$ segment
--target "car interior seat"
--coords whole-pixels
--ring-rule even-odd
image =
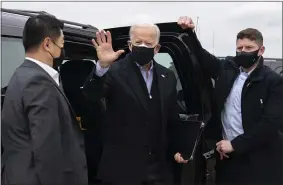
[[[75,112],[77,117],[79,117],[82,123],[80,124],[84,127],[85,149],[88,169],[89,183],[97,183],[95,178],[98,165],[101,157],[102,149],[102,144],[101,123],[103,116],[104,118],[105,108],[102,102],[97,102],[95,103],[88,100],[84,95],[81,88],[84,84],[86,80],[95,66],[94,62],[87,60],[71,60],[64,63],[60,68],[60,75],[62,82],[64,91],[72,106]]]
[[[95,64],[91,61],[85,60],[69,60],[71,61],[66,61],[60,68],[60,77],[62,81],[64,91],[70,102],[77,116],[81,116],[83,111],[82,108],[83,108],[84,100],[80,87],[83,86],[85,80],[91,71]]]

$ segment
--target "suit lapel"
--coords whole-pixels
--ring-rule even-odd
[[[125,67],[123,71],[123,75],[125,76],[125,79],[129,86],[135,96],[135,98],[139,103],[143,109],[147,112],[148,110],[147,105],[147,101],[148,97],[146,97],[146,94],[145,94],[141,84],[137,73],[129,56],[126,56],[125,59],[126,60],[121,62],[125,62]]]
[[[155,77],[157,78],[158,90],[160,98],[161,107],[162,123],[164,123],[165,119],[164,100],[166,93],[166,88],[168,81],[167,77],[168,79],[167,73],[163,71],[160,65],[155,62],[154,63],[154,67],[156,72],[156,76]]]
[[[76,118],[76,115],[70,103],[63,90],[63,88],[60,88],[54,79],[43,69],[38,65],[35,63],[31,61],[27,60],[25,60],[24,65],[24,66],[31,67],[38,69],[38,70],[42,71],[42,74],[46,76],[51,80],[53,84],[61,94],[62,94],[66,101],[69,107],[72,114],[73,114],[74,118]]]
[[[125,61],[121,61],[121,62],[125,62],[125,66],[123,72],[124,77],[130,88],[135,96],[135,98],[139,103],[144,110],[148,111],[147,103],[148,101],[148,97],[146,97],[145,93],[143,93],[142,85],[140,83],[140,79],[139,81],[138,75],[133,65],[134,65],[130,58],[129,54],[126,58],[125,56]],[[154,63],[154,67],[153,69],[155,70],[156,74],[153,78],[157,78],[158,90],[160,98],[161,106],[160,104],[161,109],[162,119],[162,123],[164,123],[165,119],[164,100],[166,93],[166,85],[168,81],[168,76],[167,72],[164,72],[164,71],[160,65],[155,62]]]
[[[60,86],[58,86],[56,82],[53,80],[53,83],[54,85],[59,91],[63,96],[65,99],[69,107],[71,112],[76,119],[76,115],[69,101],[64,92],[63,87],[61,81],[60,82]],[[48,76],[52,79],[49,75]]]
[[[254,83],[260,81],[264,78],[264,74],[262,73],[263,63],[263,59],[261,58],[259,63],[257,67],[254,70],[248,77],[245,83],[244,84],[242,92],[242,96],[243,98],[246,94],[248,90],[252,85]]]

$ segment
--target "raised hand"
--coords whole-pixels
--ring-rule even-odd
[[[183,29],[189,29],[193,30],[195,27],[195,26],[191,18],[187,16],[181,16],[178,21],[178,25]]]
[[[123,52],[124,54],[124,50],[119,50],[115,52],[113,49],[112,44],[112,39],[111,34],[108,30],[105,34],[105,31],[103,30],[99,31],[101,32],[96,32],[96,42],[93,38],[92,41],[92,42],[97,52],[97,55],[99,63],[101,67],[107,67],[111,65]]]

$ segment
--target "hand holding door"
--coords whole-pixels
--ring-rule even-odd
[[[104,68],[107,67],[109,67],[123,52],[124,54],[124,50],[119,50],[115,52],[112,47],[112,41],[111,34],[108,30],[105,34],[105,31],[103,30],[99,31],[101,32],[96,32],[96,42],[93,38],[92,41],[92,42],[97,52],[97,56],[99,61],[100,66]]]
[[[188,161],[189,160],[184,160],[180,153],[176,153],[174,156],[175,161],[178,163],[187,163]]]
[[[178,21],[178,25],[183,29],[189,29],[193,30],[195,27],[195,26],[191,18],[187,16],[181,16]]]

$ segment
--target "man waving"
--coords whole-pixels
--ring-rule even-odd
[[[172,184],[171,173],[167,156],[168,146],[172,138],[170,132],[179,122],[179,118],[176,105],[177,105],[176,80],[173,72],[155,62],[153,58],[160,48],[159,42],[160,32],[159,28],[155,24],[136,24],[131,27],[129,35],[130,39],[129,44],[130,53],[124,58],[113,63],[124,51],[120,50],[116,52],[113,51],[112,46],[111,33],[102,31],[96,34],[96,39],[93,43],[97,51],[98,59],[97,65],[84,86],[84,90],[86,94],[91,100],[96,101],[103,97],[106,97],[107,107],[106,118],[103,131],[104,139],[103,152],[101,162],[98,173],[98,177],[105,183],[127,185],[156,184]],[[172,153],[178,150],[171,148]],[[180,162],[187,162],[181,159]]]

